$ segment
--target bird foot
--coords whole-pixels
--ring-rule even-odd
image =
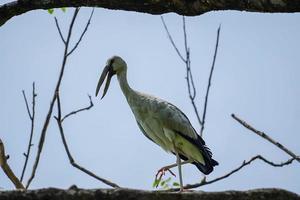
[[[158,170],[155,176],[155,183],[154,187],[155,187],[157,188],[162,179],[163,176],[165,175],[166,171],[170,172],[170,174],[171,174],[175,177],[176,177],[175,173],[173,173],[170,169],[170,167],[166,166],[167,167],[162,167],[162,168]]]
[[[156,175],[156,180],[159,175],[160,179],[159,177],[160,180],[162,176],[164,176],[166,172],[167,171],[175,177],[176,177],[176,174],[170,170],[171,169],[167,166],[168,167],[163,167],[160,169],[158,171]]]

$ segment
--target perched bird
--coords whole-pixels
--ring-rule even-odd
[[[96,97],[98,94],[101,86],[106,78],[106,82],[101,100],[105,95],[109,87],[112,76],[116,74],[122,91],[134,115],[141,132],[149,139],[164,149],[165,151],[173,153],[177,157],[176,164],[167,166],[161,170],[170,170],[168,169],[178,165],[180,186],[180,191],[183,191],[183,183],[182,178],[181,165],[187,163],[193,163],[203,174],[208,174],[212,172],[214,166],[218,165],[218,162],[212,159],[212,154],[209,148],[205,144],[204,140],[199,136],[184,113],[172,104],[159,98],[133,90],[129,85],[127,81],[127,64],[120,56],[114,56],[108,60],[99,80],[96,90]],[[184,162],[181,161],[182,158]]]

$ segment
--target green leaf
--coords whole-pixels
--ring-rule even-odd
[[[163,186],[165,185],[166,181],[165,180],[161,182],[160,185]]]
[[[66,7],[62,7],[61,9],[65,14],[66,10]]]
[[[48,9],[48,13],[51,14],[53,14],[54,10],[55,9],[50,8],[52,9]]]
[[[160,180],[159,179],[155,179],[152,185],[153,188],[159,187],[158,186],[160,182]]]
[[[171,181],[171,177],[170,177],[164,181],[167,182],[167,183]]]
[[[180,186],[181,185],[177,182],[173,182],[173,186],[176,187]]]

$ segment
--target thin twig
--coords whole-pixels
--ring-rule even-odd
[[[186,54],[190,53],[189,52],[188,46],[187,37],[186,25],[185,16],[182,16],[183,23],[183,27],[184,39],[184,43]],[[188,55],[185,56],[188,57]]]
[[[25,154],[24,152],[25,160],[22,171],[20,179],[21,183],[23,180],[24,176],[28,162],[30,154],[31,147],[33,146],[32,141],[34,129],[35,123],[35,101],[37,94],[35,92],[35,84],[33,81],[32,88],[32,114],[30,114],[30,113],[26,96],[24,90],[22,91],[23,93],[24,98],[26,105],[29,117],[31,121],[31,126],[30,135],[28,143],[27,151]]]
[[[186,73],[186,78],[188,90],[189,97],[195,113],[199,124],[201,128],[202,122],[202,121],[199,114],[198,109],[195,102],[196,94],[196,88],[194,82],[192,73],[191,69],[190,50],[188,46],[187,34],[185,17],[183,15],[182,19],[183,25],[184,41],[185,51],[186,59],[185,57]]]
[[[169,32],[168,28],[164,20],[163,16],[161,16],[161,19],[165,30],[170,41],[176,52],[180,58],[183,62],[187,62],[186,61],[181,54],[176,45],[170,33]]]
[[[186,23],[185,18],[186,17],[182,16],[183,25],[184,41],[185,52],[186,58],[185,57],[186,71],[186,77],[188,89],[190,99],[192,100],[192,104],[193,103],[196,96],[196,91],[195,87],[191,70],[190,51],[189,47],[188,49],[187,33],[186,28]],[[192,85],[193,92],[191,92],[191,86],[189,85]]]
[[[7,158],[5,154],[5,150],[4,145],[1,139],[0,140],[0,165],[2,169],[6,175],[11,181],[15,186],[16,189],[25,189],[23,185],[20,181],[15,175],[13,171],[11,169],[7,162]]]
[[[58,21],[56,17],[54,17],[56,26],[59,33],[61,39],[64,44],[66,44],[66,42],[61,31]]]
[[[204,106],[202,118],[202,124],[200,132],[200,136],[202,136],[205,125],[206,112],[207,110],[208,98],[210,89],[212,77],[214,70],[215,63],[217,55],[219,42],[219,37],[220,33],[221,25],[220,25],[217,31],[217,36],[215,48],[213,59],[213,60],[212,64],[208,81],[208,85],[207,86],[205,99],[204,104]]]
[[[106,179],[100,177],[96,175],[90,171],[81,166],[76,163],[71,154],[66,141],[64,134],[64,130],[62,124],[63,123],[62,118],[61,104],[60,102],[59,93],[57,93],[57,101],[58,115],[57,117],[55,116],[59,129],[63,144],[68,157],[71,165],[74,167],[100,181],[114,188],[118,188],[120,187],[116,184]]]
[[[296,158],[292,158],[284,162],[279,163],[275,163],[271,161],[267,160],[267,159],[260,155],[258,155],[251,158],[251,159],[247,161],[243,161],[243,162],[240,166],[225,174],[217,178],[207,181],[206,181],[205,177],[200,183],[192,184],[186,184],[188,185],[184,186],[184,189],[190,189],[195,188],[206,185],[211,184],[218,181],[225,179],[234,174],[246,166],[251,164],[254,160],[261,160],[266,163],[274,167],[283,167],[283,166],[291,164],[295,159]],[[166,191],[177,191],[180,189],[178,188],[173,188],[169,190]]]
[[[288,149],[280,143],[276,141],[269,136],[265,133],[256,129],[243,120],[239,118],[234,114],[231,115],[231,116],[242,125],[246,128],[250,130],[263,138],[267,140],[285,152],[293,158],[300,162],[300,157],[298,156],[294,153]]]
[[[196,115],[197,120],[201,128],[202,124],[202,121],[200,117],[198,109],[196,103],[195,104],[196,91],[195,87],[191,70],[190,65],[190,59],[188,56],[188,60],[186,66],[187,64],[186,71],[186,79],[188,88],[188,92],[191,103],[193,107],[194,111]],[[191,86],[192,84],[193,91],[194,91],[192,96],[191,89],[190,84]],[[190,83],[191,81],[191,84]]]
[[[26,95],[24,90],[22,90],[23,97],[25,102],[27,112],[30,119],[31,121],[32,119],[32,115],[30,111],[29,106]]]
[[[49,109],[47,115],[42,129],[40,138],[37,152],[31,175],[27,183],[26,188],[27,189],[34,178],[35,176],[36,170],[38,166],[40,157],[43,147],[47,130],[53,110],[54,104],[56,100],[56,95],[59,91],[66,64],[68,56],[67,56],[69,44],[72,33],[73,26],[78,13],[80,9],[76,8],[74,12],[73,17],[70,24],[67,39],[65,45],[64,55],[60,72],[57,83],[56,84],[55,90],[53,94]]]
[[[182,55],[176,45],[172,37],[164,20],[163,16],[161,16],[161,20],[163,24],[164,28],[171,43],[174,49],[181,60],[185,63],[186,69],[186,77],[185,77],[187,82],[188,92],[189,97],[197,118],[199,124],[201,127],[202,122],[196,105],[195,100],[194,102],[196,95],[196,90],[192,74],[191,70],[190,51],[188,47],[187,36],[186,31],[186,27],[185,18],[183,15],[183,27],[184,39],[185,55],[185,59]],[[193,93],[192,91],[193,89]]]
[[[89,26],[94,12],[94,8],[93,8],[87,23],[84,30],[81,35],[79,39],[76,44],[72,49],[67,55],[68,56],[70,55],[75,51],[82,39],[88,29]]]
[[[67,118],[78,113],[79,112],[85,111],[91,109],[94,105],[93,103],[90,95],[88,95],[90,103],[90,105],[86,107],[73,111],[65,115],[61,120],[62,122]]]

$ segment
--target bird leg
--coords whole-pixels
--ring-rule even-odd
[[[179,155],[177,151],[176,152],[175,150],[177,159],[176,162],[178,167],[179,175],[180,189],[179,193],[180,192],[183,192],[183,184],[182,175],[181,164],[181,160]]]

